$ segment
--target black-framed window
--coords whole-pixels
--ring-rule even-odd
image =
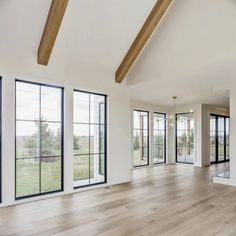
[[[214,164],[229,161],[229,138],[230,140],[229,134],[230,136],[229,129],[229,118],[230,117],[213,114],[211,114],[210,117],[210,160],[211,164]]]
[[[107,153],[106,144],[107,122],[106,115],[107,99],[106,95],[98,94],[87,92],[74,90],[74,188],[83,187],[98,184],[106,183],[107,179],[107,170],[106,165]]]
[[[149,165],[149,112],[145,111],[138,110],[134,110],[133,113],[133,163],[134,167],[146,166]]]
[[[193,164],[194,162],[194,123],[193,114],[191,113],[183,113],[181,114],[176,114],[176,162],[181,163]]]
[[[153,164],[158,164],[167,162],[166,161],[166,114],[162,113],[154,112],[153,115]]]
[[[16,153],[16,199],[18,199],[52,193],[63,190],[63,120],[64,114],[63,88],[54,86],[37,83],[16,80]]]
[[[2,203],[2,77],[0,77],[0,203]]]

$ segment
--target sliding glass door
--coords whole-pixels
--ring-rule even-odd
[[[218,163],[225,162],[229,160],[229,117],[211,114],[210,119],[210,162],[213,164]]]
[[[181,114],[177,114],[176,117],[177,122],[176,125],[176,162],[182,163],[193,164],[194,162],[194,122],[193,118],[192,113],[185,113]]]
[[[106,96],[99,94],[95,94],[87,92],[78,91],[74,91],[74,188],[82,187],[92,185],[104,183],[106,182],[106,113]]]
[[[63,88],[40,84],[21,81],[16,81],[16,164],[16,199],[27,197],[36,196],[63,190]]]
[[[166,161],[166,114],[160,113],[155,113],[157,112],[153,113],[153,164],[158,164],[167,162]]]
[[[146,166],[149,165],[149,112],[137,110],[134,110],[133,113],[133,163],[134,167]]]

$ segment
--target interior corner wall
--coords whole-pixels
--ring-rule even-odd
[[[203,158],[202,153],[203,145],[202,141],[203,137],[203,120],[202,106],[201,104],[197,104],[196,106],[195,104],[194,117],[194,121],[195,133],[194,131],[195,137],[195,161],[194,165],[198,167],[202,167],[204,166],[202,156]]]
[[[110,85],[101,89],[99,79],[97,84],[89,85],[85,85],[86,81],[91,81],[87,78],[82,81],[70,78],[44,79],[32,76],[12,73],[5,73],[1,72],[2,80],[2,203],[0,207],[31,201],[73,193],[90,189],[128,182],[131,180],[130,169],[130,122],[130,100],[122,86]],[[64,191],[63,192],[17,201],[15,199],[15,79],[19,79],[29,81],[54,85],[65,87],[64,88],[65,103],[64,126]],[[73,123],[73,89],[83,90],[90,92],[95,92],[103,94],[107,94],[108,98],[107,123],[107,168],[108,180],[107,184],[73,190]],[[109,80],[113,79],[112,75],[109,75]]]
[[[201,142],[201,147],[202,145],[201,154],[201,164],[204,168],[205,167],[210,165],[210,151],[209,147],[210,141],[209,142],[210,136],[209,137],[210,131],[210,114],[209,114],[207,106],[203,105],[202,106],[202,117],[201,115],[202,122],[202,126],[201,131],[202,129]]]
[[[110,94],[108,102],[109,115],[108,120],[109,120],[108,137],[107,136],[108,144],[108,151],[110,154],[110,159],[108,159],[108,163],[110,167],[109,170],[109,181],[111,185],[121,183],[128,182],[131,180],[130,165],[130,145],[131,147],[130,139],[131,141],[130,134],[130,101],[122,92],[117,94]]]
[[[236,139],[236,87],[232,87],[230,90],[230,180],[232,183],[232,184],[236,186],[236,146],[234,143]]]
[[[175,135],[176,131],[175,133],[175,128],[173,127],[169,127],[168,132],[168,155],[169,153],[168,158],[168,162],[169,164],[173,164],[176,163],[176,146]],[[169,114],[171,114],[170,112]]]

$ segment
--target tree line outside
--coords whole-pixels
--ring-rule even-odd
[[[39,193],[39,182],[41,182],[41,191],[46,192],[57,190],[61,188],[61,167],[62,163],[61,156],[61,127],[56,130],[52,130],[47,122],[43,118],[41,123],[35,121],[36,128],[36,132],[29,136],[17,136],[17,146],[16,153],[17,161],[16,165],[17,183],[17,196],[24,196]],[[90,168],[87,156],[80,156],[78,161],[75,157],[74,170],[74,181],[89,178],[89,168],[93,170],[93,160],[90,161]],[[73,142],[74,150],[79,151],[86,142],[81,142],[80,137],[74,136]],[[41,169],[41,181],[39,179],[39,169]],[[41,145],[41,156],[39,151]]]

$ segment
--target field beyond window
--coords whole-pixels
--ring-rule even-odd
[[[63,148],[62,144],[63,142],[63,89],[61,88],[25,82],[17,81],[16,84],[16,198],[23,197],[62,190]]]
[[[104,183],[106,180],[105,175],[106,171],[105,167],[106,155],[106,142],[105,144],[106,136],[106,96],[97,94],[87,93],[89,92],[74,91],[74,188],[95,184]]]

